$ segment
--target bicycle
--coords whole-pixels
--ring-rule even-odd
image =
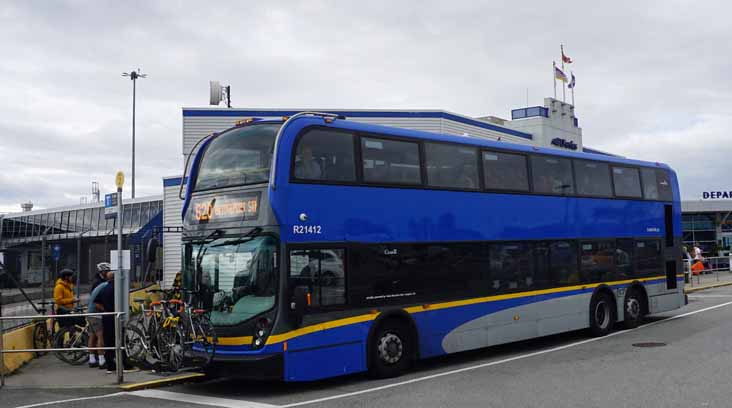
[[[39,321],[34,322],[33,335],[33,344],[35,349],[37,349],[36,354],[39,357],[48,353],[45,351],[51,344],[56,332],[56,327],[57,322],[53,319],[49,322],[47,318]],[[44,305],[50,305],[51,310],[53,310],[53,305],[56,304],[52,301],[42,301],[37,303],[41,306],[37,309],[40,315],[45,315],[48,310]],[[50,328],[50,334],[49,331],[49,326]]]
[[[157,340],[159,331],[163,321],[169,316],[168,300],[154,301],[150,303],[150,309],[144,309],[145,299],[136,299],[135,302],[140,303],[142,312],[135,318],[129,320],[126,328],[124,341],[128,357],[133,361],[139,365],[149,363],[148,359],[159,362],[164,360]],[[173,290],[153,289],[146,291],[146,293],[163,293],[165,297],[171,297]]]
[[[80,365],[86,362],[88,354],[88,344],[90,333],[90,328],[86,318],[82,321],[72,317],[72,322],[67,325],[63,325],[58,331],[54,337],[53,342],[54,348],[61,349],[65,348],[74,349],[84,349],[82,350],[60,351],[55,351],[54,355],[62,361],[72,365]],[[79,313],[83,312],[83,308],[76,308],[73,313]]]
[[[150,302],[150,309],[141,308],[143,312],[135,319],[128,322],[125,338],[125,345],[128,357],[138,364],[148,364],[150,359],[161,364],[164,369],[175,371],[182,369],[187,361],[194,366],[205,368],[211,361],[215,352],[217,338],[213,326],[204,310],[195,308],[180,299],[171,299],[176,290],[152,289],[147,293],[162,293],[166,299]],[[145,300],[135,300],[139,303],[145,303]]]
[[[191,304],[180,301],[170,301],[169,306],[170,315],[165,318],[158,334],[158,341],[164,362],[170,370],[175,371],[183,368],[184,363],[189,362],[191,366],[205,369],[213,359],[218,339],[212,324],[204,309],[194,308]],[[171,307],[175,305],[179,308]]]

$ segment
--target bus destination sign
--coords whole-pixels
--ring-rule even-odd
[[[260,192],[230,195],[224,195],[213,197],[201,197],[193,200],[189,209],[187,219],[188,223],[193,224],[203,224],[211,222],[240,221],[244,221],[257,219],[258,215]]]

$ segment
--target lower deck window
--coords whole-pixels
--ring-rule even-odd
[[[346,299],[345,279],[344,258],[344,249],[296,249],[290,251],[290,287],[307,286],[311,295],[311,306],[315,307],[337,305],[344,304]]]

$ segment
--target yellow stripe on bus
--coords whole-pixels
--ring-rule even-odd
[[[247,344],[251,344],[253,340],[253,336],[243,336],[239,337],[219,337],[218,340],[217,345],[234,345],[238,346]]]
[[[517,298],[589,289],[603,285],[614,286],[626,284],[638,281],[643,282],[660,279],[665,279],[664,275],[654,277],[623,280],[570,286],[566,287],[547,289],[514,293],[467,299],[462,300],[415,306],[404,308],[407,313],[414,314],[432,310],[436,310]],[[371,313],[335,320],[308,326],[284,333],[270,336],[267,340],[266,345],[276,344],[297,337],[316,332],[374,320],[380,313]],[[242,337],[219,337],[219,345],[235,345],[252,344],[252,335]]]

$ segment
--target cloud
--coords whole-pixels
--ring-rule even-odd
[[[20,201],[33,200],[39,208],[69,204],[70,197],[88,196],[92,180],[100,182],[104,192],[112,189],[115,170],[123,169],[130,178],[131,125],[131,82],[120,74],[139,67],[150,76],[137,85],[137,196],[161,194],[162,176],[181,172],[181,107],[206,105],[209,79],[231,83],[235,107],[416,108],[438,108],[476,116],[508,116],[510,109],[526,105],[527,88],[531,106],[552,94],[551,61],[557,59],[560,42],[576,62],[567,68],[577,75],[576,103],[586,145],[636,158],[670,163],[678,172],[684,197],[696,198],[703,189],[728,189],[725,182],[728,172],[726,134],[732,121],[731,44],[725,2],[694,4],[675,2],[553,3],[397,2],[285,2],[209,4],[198,2],[57,2],[19,1],[0,4],[0,38],[13,40],[3,42],[4,59],[0,74],[0,212],[18,209]]]

